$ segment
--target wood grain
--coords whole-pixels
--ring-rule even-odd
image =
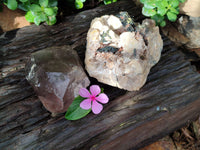
[[[120,1],[120,2],[86,11],[80,13],[74,16],[69,16],[61,23],[54,26],[48,26],[42,25],[38,27],[34,25],[7,32],[0,36],[0,66],[1,70],[0,83],[0,149],[33,149],[35,150],[44,149],[52,150],[71,149],[137,149],[155,141],[160,138],[181,127],[190,121],[196,118],[200,113],[200,76],[194,67],[184,58],[184,54],[167,38],[163,37],[164,43],[164,47],[161,58],[158,64],[152,68],[147,81],[143,88],[139,91],[133,92],[127,92],[123,90],[99,83],[95,79],[90,78],[92,84],[98,84],[105,89],[105,93],[109,95],[110,101],[107,105],[104,105],[104,109],[101,114],[97,115],[90,114],[85,118],[75,121],[69,121],[64,119],[64,113],[54,117],[44,108],[25,78],[24,69],[27,59],[32,52],[40,50],[44,48],[56,45],[71,45],[78,53],[83,63],[84,57],[87,31],[89,27],[91,20],[95,17],[107,14],[115,14],[123,10],[128,11],[131,16],[135,16],[135,21],[141,21],[142,17],[140,9],[131,1]]]

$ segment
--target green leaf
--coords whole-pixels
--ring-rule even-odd
[[[107,5],[112,3],[112,0],[104,0],[104,4]]]
[[[180,12],[176,9],[172,7],[170,8],[170,12],[174,13],[178,15],[179,13]]]
[[[38,17],[37,15],[34,19],[34,23],[39,26],[41,22],[39,15]]]
[[[168,12],[167,15],[168,19],[173,22],[175,22],[177,18],[177,15],[171,12]]]
[[[112,1],[110,0],[104,0],[104,4],[107,5],[112,3]]]
[[[16,9],[18,4],[16,0],[8,0],[7,3],[7,7],[12,10],[15,10]]]
[[[140,0],[140,2],[144,4],[146,1],[147,0]]]
[[[43,22],[47,20],[47,15],[43,12],[37,15],[39,16],[36,17],[39,17],[40,21]]]
[[[20,2],[24,2],[22,3],[29,1],[27,0],[20,0]]]
[[[166,21],[163,20],[160,24],[161,28],[162,27],[166,26]]]
[[[35,15],[34,22],[36,25],[40,25],[40,23],[46,21],[48,19],[45,13],[41,12],[36,14],[38,15],[36,17]]]
[[[28,0],[29,3],[34,4],[39,4],[39,0]]]
[[[155,4],[156,2],[156,6],[157,8],[161,7],[162,9],[162,7],[167,8],[168,6],[169,5],[167,0],[163,0],[161,1],[156,1]]]
[[[116,2],[118,0],[104,0],[104,4],[106,5]]]
[[[171,0],[170,4],[175,8],[179,6],[179,0]]]
[[[80,103],[86,98],[84,98],[80,96],[78,96],[78,98],[77,96],[69,107],[65,115],[65,118],[68,120],[76,120],[82,118],[88,114],[91,110],[92,109],[86,110],[85,110],[81,108],[80,107]]]
[[[45,22],[49,25],[51,25],[55,24],[57,20],[56,21],[56,16],[49,16],[47,21]]]
[[[20,3],[18,4],[18,8],[24,11],[29,11],[29,5],[25,3],[27,3],[28,2],[24,3]]]
[[[54,13],[57,14],[58,7],[53,7]]]
[[[144,3],[144,7],[151,9],[155,8],[156,7],[156,3],[152,0],[153,1],[148,1]]]
[[[83,8],[83,2],[82,4],[81,0],[76,0],[75,2],[75,6],[78,10],[79,9]]]
[[[39,2],[40,6],[47,7],[49,2],[48,0],[39,0]]]
[[[151,9],[144,7],[142,9],[142,14],[146,16],[154,16],[156,13],[157,12],[153,9]]]
[[[187,0],[179,0],[179,2],[183,3]]]
[[[35,15],[34,17],[31,11],[28,11],[25,16],[25,18],[28,22],[33,23],[34,21]]]
[[[49,5],[47,6],[52,7],[56,7],[58,5],[58,1],[56,0],[49,0]]]
[[[48,15],[46,16],[51,16],[55,14],[54,11],[54,9],[52,8],[44,8],[44,12]]]
[[[104,88],[101,88],[101,92],[99,93],[104,93]]]
[[[164,20],[164,16],[162,16],[158,14],[155,15],[150,18],[154,20],[155,20],[156,24],[158,25]]]
[[[164,16],[166,14],[167,10],[165,7],[158,7],[157,12],[159,15]]]
[[[168,7],[169,3],[168,4],[168,0],[162,0],[158,2],[163,6],[161,7]]]
[[[36,4],[32,4],[30,7],[30,10],[35,13],[40,12],[42,11],[40,6]]]

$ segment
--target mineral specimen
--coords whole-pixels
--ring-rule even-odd
[[[95,18],[92,22],[89,30],[87,36],[87,47],[85,61],[86,69],[91,77],[95,77],[98,81],[114,86],[131,91],[138,90],[144,85],[149,72],[151,67],[155,65],[159,60],[163,46],[163,42],[159,32],[159,28],[155,26],[155,21],[148,19],[144,20],[142,24],[137,24],[133,22],[133,21],[126,12],[120,12],[120,14],[116,16],[110,15],[105,15],[99,18]]]
[[[39,98],[47,110],[54,113],[58,113],[65,112],[74,99],[78,94],[80,88],[86,87],[90,84],[89,80],[80,64],[78,56],[76,52],[69,46],[61,46],[59,47],[52,47],[41,50],[32,54],[30,59],[25,68],[26,73],[26,77],[29,82],[33,87]]]
[[[187,0],[183,3],[180,3],[179,7],[180,9],[180,14],[184,14],[192,17],[200,17],[200,8],[199,10],[200,6],[200,1],[198,0]]]
[[[190,49],[200,48],[200,17],[181,16],[178,20],[176,25],[178,28],[179,32],[181,32],[185,37],[189,39],[188,43],[185,44],[186,47]]]

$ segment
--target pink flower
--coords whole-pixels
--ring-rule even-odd
[[[79,91],[80,96],[88,99],[83,100],[80,104],[80,107],[83,109],[89,110],[91,107],[94,114],[98,114],[102,111],[103,107],[102,104],[101,104],[97,102],[100,102],[104,104],[108,102],[109,100],[109,99],[106,94],[102,93],[100,95],[101,90],[99,86],[97,85],[92,85],[90,88],[90,92],[85,88],[81,88]],[[91,91],[91,95],[90,93]]]

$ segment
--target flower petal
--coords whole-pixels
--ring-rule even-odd
[[[101,91],[100,87],[97,85],[93,85],[91,86],[90,87],[90,92],[91,92],[93,96],[97,96]]]
[[[81,88],[79,91],[79,95],[82,97],[86,98],[90,97],[90,95],[89,91],[85,88]]]
[[[97,97],[95,98],[96,100],[104,104],[107,103],[108,103],[109,99],[107,95],[103,93],[102,93]]]
[[[80,106],[82,109],[86,109],[87,110],[91,108],[91,100],[90,99],[87,99],[83,100],[80,104]]]
[[[96,101],[93,101],[92,106],[92,110],[94,114],[98,114],[102,111],[103,107],[103,106]]]

